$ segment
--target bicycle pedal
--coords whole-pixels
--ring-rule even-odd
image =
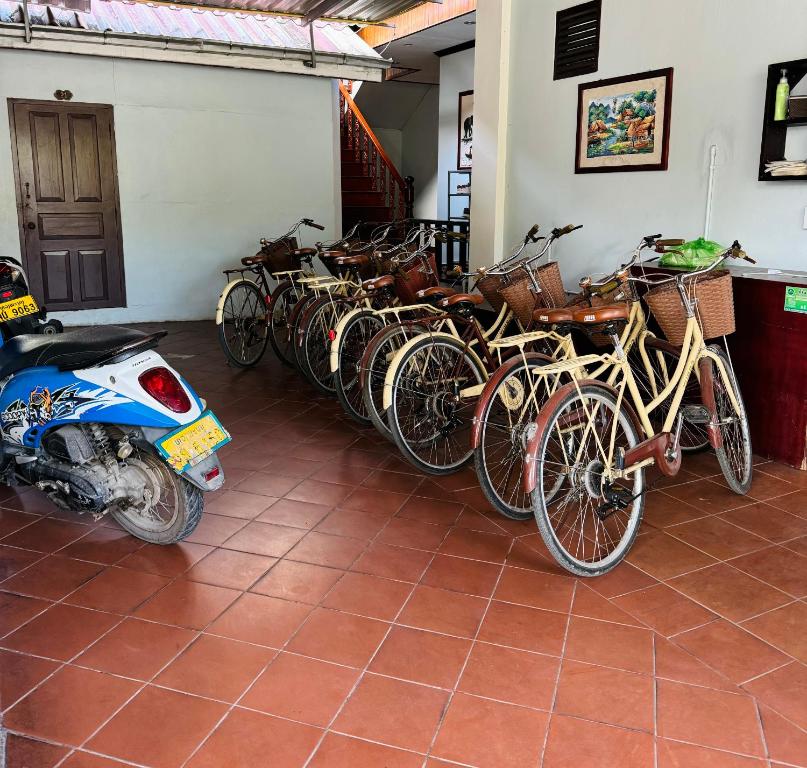
[[[708,409],[702,405],[689,404],[682,407],[681,412],[685,421],[696,424],[708,424],[710,421],[710,415]]]

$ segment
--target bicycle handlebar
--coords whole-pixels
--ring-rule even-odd
[[[306,219],[301,220],[301,224],[303,224],[309,227],[322,231],[326,228],[322,225],[318,224],[309,218],[304,218]]]

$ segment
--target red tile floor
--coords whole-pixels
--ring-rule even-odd
[[[226,488],[210,497],[202,524],[187,542],[167,549],[144,545],[110,524],[60,514],[36,492],[1,491],[0,504],[0,697],[9,768],[213,767],[411,768],[461,765],[482,768],[754,768],[807,764],[807,474],[759,460],[750,497],[739,498],[724,488],[715,459],[707,454],[686,460],[681,475],[650,493],[644,527],[627,561],[605,578],[581,581],[561,573],[546,555],[532,524],[514,524],[489,512],[470,470],[440,479],[417,475],[374,432],[353,426],[334,401],[322,398],[270,355],[253,371],[226,368],[210,324],[176,324],[162,347],[222,418],[235,438],[223,452]]]

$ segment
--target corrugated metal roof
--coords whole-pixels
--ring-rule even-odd
[[[52,26],[148,36],[228,42],[236,44],[305,51],[310,50],[309,28],[296,19],[288,17],[226,11],[120,0],[92,0],[90,13],[77,12],[54,6],[29,2],[28,7],[32,26]],[[318,52],[345,54],[377,59],[382,58],[345,24],[334,22],[315,22],[314,27],[315,48]],[[17,0],[0,0],[0,23],[23,24],[22,3]]]
[[[327,3],[320,0],[190,0],[196,4],[213,7],[226,7],[292,14],[305,17],[313,11],[320,9],[317,15],[322,17],[348,19],[358,21],[379,22],[406,11],[425,2],[442,2],[442,0],[333,0]]]

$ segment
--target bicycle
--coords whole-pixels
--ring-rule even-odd
[[[216,313],[216,323],[219,329],[219,341],[228,360],[235,366],[245,368],[253,366],[262,358],[269,340],[279,357],[283,358],[275,343],[273,334],[266,333],[272,313],[272,291],[269,285],[268,274],[276,279],[302,274],[301,265],[304,261],[310,269],[317,250],[313,248],[298,248],[297,236],[302,225],[324,231],[324,227],[309,218],[302,218],[283,235],[272,240],[261,239],[261,250],[253,256],[243,258],[241,268],[223,270],[228,281],[219,298]],[[284,283],[280,281],[277,291]]]
[[[428,330],[407,341],[396,354],[384,376],[383,405],[392,437],[406,459],[421,471],[432,474],[447,474],[459,470],[472,456],[469,433],[477,400],[491,373],[501,365],[504,349],[521,344],[532,344],[547,339],[547,334],[542,331],[527,333],[504,302],[496,319],[486,331],[472,314],[472,309],[483,301],[481,295],[465,293],[453,295],[437,303],[447,314],[424,320]],[[507,261],[518,260],[529,241],[546,240],[543,249],[538,253],[511,266],[487,270],[486,274],[505,277],[523,268],[533,280],[530,265],[541,258],[556,240],[578,228],[571,225],[553,230],[548,238],[536,238],[537,226],[531,229],[518,252]],[[513,320],[522,332],[509,337],[504,335]],[[534,282],[533,291],[539,296],[542,289]]]
[[[524,349],[527,339],[516,340],[517,353],[511,357],[491,376],[478,400],[471,432],[471,446],[474,452],[474,462],[482,491],[493,507],[504,516],[517,520],[528,520],[533,514],[529,495],[520,487],[526,437],[543,404],[568,374],[553,379],[542,374],[542,369],[554,360],[571,359],[578,356],[572,336],[574,307],[552,309],[537,309],[533,315],[536,325],[547,332],[546,341],[555,345],[555,351],[550,355]],[[680,245],[680,240],[661,240],[659,235],[643,237],[634,251],[632,261],[597,285],[588,277],[580,281],[581,294],[575,301],[585,306],[620,301],[627,301],[631,308],[619,341],[631,361],[635,375],[645,392],[656,393],[659,385],[678,361],[678,349],[649,331],[641,302],[617,279],[621,273],[637,264],[644,249]],[[686,424],[687,431],[682,434],[682,448],[687,452],[701,450],[708,445],[705,435],[697,426]],[[609,383],[616,373],[609,364],[603,363],[585,375],[594,379],[605,377]],[[687,401],[698,400],[697,381],[693,379],[687,397]]]
[[[612,354],[585,356],[547,365],[541,373],[548,376],[576,373],[570,382],[558,388],[541,408],[525,451],[523,484],[531,496],[533,511],[543,541],[561,566],[579,576],[596,576],[612,570],[629,552],[642,520],[645,492],[644,470],[653,465],[665,476],[675,476],[681,465],[680,436],[684,419],[703,424],[726,481],[735,494],[746,495],[752,480],[752,452],[747,416],[728,356],[719,345],[705,345],[697,302],[688,291],[697,292],[697,281],[729,257],[752,261],[737,241],[707,268],[671,277],[641,277],[624,273],[619,279],[655,287],[673,283],[686,317],[683,343],[677,365],[660,391],[647,401],[643,398],[618,335],[618,327],[628,319],[625,304],[575,310],[572,322],[583,327],[600,329],[610,337],[615,348]],[[585,366],[596,363],[613,365],[616,374],[610,384],[585,377]],[[692,374],[700,383],[701,405],[681,405]],[[669,405],[660,427],[653,426],[652,414],[670,398]]]

